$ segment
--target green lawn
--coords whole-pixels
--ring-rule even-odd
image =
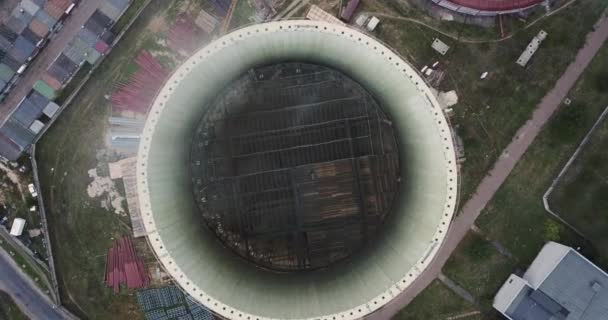
[[[86,190],[90,180],[86,171],[99,165],[96,158],[97,150],[105,148],[105,131],[111,110],[109,102],[103,97],[112,91],[111,84],[122,78],[124,71],[129,72],[129,66],[150,33],[146,29],[151,19],[162,15],[173,2],[154,0],[96,71],[73,102],[63,113],[37,145],[37,158],[39,165],[39,173],[49,221],[49,232],[54,251],[62,301],[72,312],[83,318],[106,319],[138,319],[142,317],[131,292],[124,290],[118,295],[114,295],[104,284],[106,252],[115,238],[130,233],[128,217],[121,217],[100,207],[97,201],[88,197]]]
[[[514,253],[520,264],[529,264],[547,240],[558,240],[566,244],[579,245],[591,249],[585,242],[566,227],[561,226],[556,234],[548,221],[553,221],[543,208],[541,198],[552,180],[562,167],[595,121],[599,114],[608,103],[608,94],[596,95],[589,94],[589,90],[594,90],[591,84],[597,70],[601,70],[600,66],[604,66],[608,55],[608,46],[604,45],[600,53],[593,61],[591,65],[570,95],[574,102],[569,106],[563,106],[539,136],[515,168],[513,172],[477,221],[478,226],[488,235],[497,240]],[[596,249],[602,248],[601,242],[595,242]],[[574,109],[579,115],[573,118]],[[576,211],[570,217],[578,216]],[[568,134],[563,134],[563,130],[567,130]]]
[[[531,27],[516,33],[512,38],[503,41],[477,44],[457,42],[425,27],[407,21],[385,18],[379,28],[376,36],[388,43],[419,69],[426,65],[432,65],[435,61],[439,61],[446,75],[439,88],[444,91],[456,90],[460,101],[454,108],[455,116],[450,120],[463,140],[467,159],[462,168],[462,201],[466,200],[519,128],[531,116],[531,112],[563,72],[585,40],[585,35],[589,32],[603,10],[608,4],[605,0],[576,1],[571,7],[543,20]],[[549,35],[527,68],[522,68],[514,63],[530,41],[541,29],[547,31]],[[452,47],[445,57],[434,52],[430,46],[434,38],[439,38]],[[487,70],[490,74],[486,80],[479,80],[479,76]]]
[[[608,155],[608,121],[604,120],[591,137],[590,141],[584,148],[550,196],[549,200],[554,211],[580,231],[593,242],[601,255],[604,266],[608,267],[608,237],[605,232],[608,228]],[[608,106],[608,47],[606,44],[594,61],[593,65],[574,91],[570,95],[573,101],[568,122],[579,121],[589,113],[584,110],[591,109],[596,110]]]
[[[443,269],[443,273],[449,278],[465,289],[477,299],[484,312],[489,312],[492,308],[492,302],[495,294],[512,272],[516,271],[516,264],[514,260],[499,253],[492,244],[478,235],[473,233],[469,233],[450,258]]]
[[[0,319],[5,320],[27,320],[29,319],[18,307],[10,296],[6,292],[0,291]]]
[[[393,319],[396,320],[444,320],[449,317],[460,315],[477,311],[475,307],[455,294],[442,283],[436,279],[431,285],[411,302],[408,307],[400,311]],[[467,317],[463,319],[470,320],[481,320],[481,315]]]

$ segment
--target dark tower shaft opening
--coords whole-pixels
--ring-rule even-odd
[[[392,124],[371,95],[364,88],[338,71],[317,65],[297,63],[284,63],[252,69],[237,80],[209,106],[198,126],[192,143],[191,167],[195,198],[205,222],[225,245],[247,260],[261,267],[278,271],[292,271],[322,268],[353,254],[374,237],[381,227],[399,188],[399,156]]]

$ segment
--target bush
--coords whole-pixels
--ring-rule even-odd
[[[561,237],[560,237],[562,229],[562,225],[557,221],[554,220],[550,218],[545,219],[544,228],[544,233],[543,235],[546,241],[553,241],[557,242],[559,241]]]

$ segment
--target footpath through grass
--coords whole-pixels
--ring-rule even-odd
[[[605,0],[576,1],[571,7],[542,20],[530,28],[517,32],[513,37],[503,41],[477,44],[457,42],[423,26],[404,20],[385,18],[379,27],[377,36],[386,42],[419,69],[439,61],[441,70],[447,73],[439,88],[443,91],[456,90],[460,102],[454,106],[454,116],[451,120],[458,134],[463,140],[467,159],[462,168],[462,202],[469,198],[472,192],[523,123],[529,119],[533,110],[543,97],[553,86],[584,43],[585,37],[608,4]],[[549,34],[526,69],[514,63],[531,40],[542,29]],[[452,47],[445,56],[441,56],[430,47],[434,38],[439,38]],[[486,80],[478,79],[483,72],[490,72]]]
[[[6,292],[0,291],[0,319],[5,320],[27,320],[29,319],[18,307],[10,296]]]
[[[608,94],[598,92],[592,84],[598,71],[604,68],[608,54],[608,45],[604,45],[571,93],[572,104],[568,106],[564,105],[550,121],[517,165],[512,173],[476,222],[484,236],[504,246],[509,256],[503,255],[487,241],[471,232],[459,246],[442,271],[449,277],[471,293],[479,302],[483,311],[492,314],[491,306],[494,295],[511,273],[523,273],[547,241],[556,241],[574,247],[581,247],[582,253],[602,267],[607,268],[608,255],[605,248],[608,237],[606,233],[592,232],[600,229],[588,229],[594,237],[589,236],[591,243],[557,221],[544,210],[541,199],[544,193],[608,102]],[[567,203],[581,207],[601,205],[603,199],[587,199],[574,197]],[[571,210],[569,216],[572,221],[585,221],[583,212]],[[604,223],[600,218],[593,220],[598,224]],[[600,153],[605,154],[603,150],[593,149]]]

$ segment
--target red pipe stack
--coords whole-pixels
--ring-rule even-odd
[[[121,284],[130,289],[135,289],[145,287],[149,285],[150,280],[146,271],[143,260],[137,256],[130,237],[125,236],[113,244],[115,245],[108,250],[106,269],[106,285],[113,289],[114,293],[119,293]]]

